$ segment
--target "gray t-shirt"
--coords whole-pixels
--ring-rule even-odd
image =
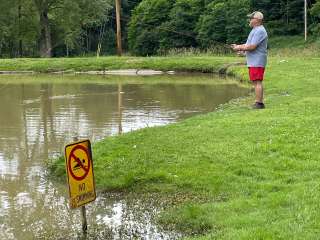
[[[255,50],[246,52],[247,63],[248,67],[265,67],[267,63],[267,53],[268,35],[263,25],[253,28],[248,37],[246,44],[253,44],[258,46]]]

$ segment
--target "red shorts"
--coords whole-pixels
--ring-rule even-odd
[[[263,67],[249,67],[249,76],[251,81],[262,81],[264,80],[264,76],[265,68]]]

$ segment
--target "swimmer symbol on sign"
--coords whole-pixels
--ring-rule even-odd
[[[85,165],[85,159],[82,160],[82,161],[79,159],[78,159],[73,162],[76,164],[73,168],[73,172],[74,171],[81,169],[81,166]],[[81,165],[78,163],[79,161],[82,162],[83,165]]]
[[[88,174],[90,170],[90,164],[89,155],[87,150],[84,146],[80,145],[77,145],[71,150],[68,161],[68,167],[70,174],[75,180],[80,181],[85,179]]]

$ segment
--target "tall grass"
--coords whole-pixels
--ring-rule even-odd
[[[167,50],[159,50],[158,55],[161,56],[230,56],[234,54],[234,53],[228,45],[218,44],[216,45],[209,47],[211,48],[204,49],[191,47],[189,48],[174,48]]]

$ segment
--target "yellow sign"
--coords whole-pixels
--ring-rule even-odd
[[[95,200],[96,198],[95,186],[93,170],[93,166],[91,149],[91,145],[89,140],[85,140],[67,145],[65,149],[66,169],[69,187],[70,205],[71,208],[76,208],[84,205]]]

